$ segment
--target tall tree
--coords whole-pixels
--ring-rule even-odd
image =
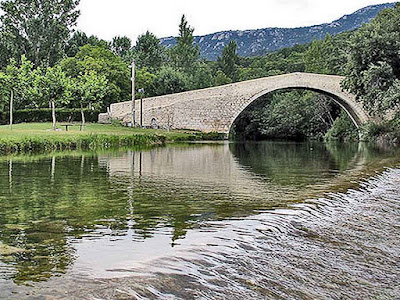
[[[136,59],[137,66],[140,68],[145,68],[151,72],[155,72],[159,70],[165,61],[166,59],[165,47],[161,45],[159,39],[155,35],[148,31],[144,34],[139,36],[137,40],[136,44],[134,48],[134,55]]]
[[[237,43],[234,41],[230,41],[226,47],[225,46],[222,52],[222,56],[218,58],[217,63],[220,70],[229,78],[233,81],[233,82],[238,81],[239,77],[238,71],[238,67],[237,65],[239,58],[237,54]]]
[[[194,70],[195,64],[198,60],[200,56],[199,46],[194,44],[194,38],[193,36],[194,28],[188,25],[185,15],[183,15],[179,26],[179,35],[176,39],[177,43],[170,51],[170,55],[172,66],[178,69],[181,69],[186,72],[190,72]]]
[[[331,40],[330,36],[326,36],[325,40],[319,40],[315,39],[311,44],[307,51],[306,50],[304,58],[305,60],[306,72],[312,73],[327,74],[330,72],[328,64],[328,46],[332,46],[330,45]]]
[[[345,81],[344,86],[356,95],[370,113],[381,116],[388,111],[394,112],[400,115],[400,10],[400,5],[398,2],[393,9],[388,9],[384,10],[370,23],[364,26],[356,32],[351,40],[350,58],[348,66],[347,77]]]
[[[111,44],[111,50],[118,56],[119,56],[124,59],[124,58],[129,52],[132,46],[132,42],[131,39],[125,36],[116,36],[118,37],[114,37]]]
[[[110,49],[111,51],[111,43],[102,39],[101,39],[94,35],[88,36],[84,32],[80,31],[75,31],[71,37],[68,41],[67,44],[65,48],[65,52],[66,56],[70,57],[74,57],[80,50],[80,48],[86,45],[98,46],[106,49]]]
[[[20,59],[21,55],[25,55],[36,67],[41,66],[46,67],[55,65],[62,57],[64,53],[64,49],[73,26],[75,26],[79,13],[77,9],[80,0],[5,0],[0,3],[0,7],[4,13],[0,18],[2,24],[1,28],[2,34],[9,41],[8,45],[12,45],[11,51],[12,55],[15,59]]]
[[[89,37],[84,32],[80,31],[76,31],[68,41],[65,49],[65,53],[68,57],[72,57],[76,55],[79,51],[80,47],[81,47],[90,43],[89,41]]]

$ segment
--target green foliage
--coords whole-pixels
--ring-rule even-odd
[[[1,2],[0,7],[4,14],[0,17],[1,23],[2,47],[8,51],[9,57],[18,61],[23,54],[37,67],[40,66],[44,67],[53,66],[61,59],[64,53],[64,48],[67,42],[72,27],[76,25],[76,22],[79,15],[77,8],[79,0],[7,0]]]
[[[65,73],[59,65],[54,67],[49,67],[42,72],[39,68],[37,73],[36,71],[35,81],[35,85],[37,88],[38,98],[42,100],[44,104],[45,103],[49,103],[53,101],[56,106],[60,105],[64,105],[69,103],[69,84],[70,82]]]
[[[314,40],[309,48],[305,54],[305,58],[306,72],[312,73],[329,74],[330,72],[327,60],[327,57],[329,49],[332,45],[330,36],[326,36],[325,40]]]
[[[229,78],[234,82],[238,81],[239,78],[237,62],[238,62],[239,58],[237,54],[237,45],[235,41],[230,41],[228,45],[224,48],[222,52],[222,56],[218,58],[217,63],[220,70]]]
[[[187,76],[184,73],[177,71],[170,67],[164,67],[158,72],[156,77],[154,81],[154,95],[162,95],[175,93],[182,92],[187,90],[188,80]]]
[[[86,131],[80,131],[78,127],[72,127],[68,132],[64,131],[48,131],[52,124],[47,123],[31,123],[29,124],[17,124],[11,132],[8,126],[0,126],[0,154],[15,153],[46,152],[58,150],[64,150],[87,149],[94,150],[118,147],[137,146],[148,146],[161,145],[167,142],[179,141],[200,140],[221,139],[223,135],[216,133],[205,133],[194,131],[172,131],[145,129],[135,129],[119,126],[92,124],[87,125]],[[74,113],[78,113],[77,109]]]
[[[119,37],[114,37],[111,44],[111,49],[114,53],[115,55],[119,56],[123,59],[127,56],[132,46],[132,42],[131,39],[125,36],[124,37],[118,36]]]
[[[1,3],[5,13],[1,18],[3,22],[0,32],[0,63],[4,68],[0,75],[0,110],[7,111],[12,90],[16,109],[48,107],[50,101],[54,101],[58,107],[89,107],[103,111],[112,103],[131,99],[131,72],[128,66],[134,58],[136,62],[136,88],[145,90],[145,97],[168,94],[226,84],[239,81],[294,72],[311,72],[329,74],[343,74],[347,61],[347,51],[351,42],[351,58],[348,69],[349,74],[345,86],[357,95],[371,113],[380,114],[389,110],[394,116],[399,110],[400,96],[400,41],[400,4],[395,9],[382,12],[377,19],[357,32],[344,33],[305,45],[297,45],[268,54],[263,57],[242,58],[237,56],[237,45],[233,40],[225,47],[221,56],[216,62],[199,61],[199,47],[194,44],[193,29],[182,15],[177,43],[172,49],[166,50],[154,34],[147,32],[139,37],[133,49],[128,37],[115,37],[111,43],[78,31],[71,35],[73,26],[79,13],[76,8],[78,0],[58,1],[41,0],[37,1],[8,0]],[[321,138],[339,114],[338,109],[323,97],[307,93],[278,93],[261,106],[255,104],[253,112],[244,112],[242,120],[247,135],[260,137]],[[345,135],[352,136],[353,132],[344,115],[338,119],[329,135],[333,139],[345,139]],[[25,30],[29,30],[28,35],[20,35]],[[55,29],[55,22],[60,23]],[[27,57],[19,54],[26,53]],[[57,63],[61,57],[65,58]]]
[[[15,153],[23,153],[51,151],[73,150],[77,149],[82,150],[91,150],[112,148],[134,146],[144,146],[159,145],[165,143],[165,137],[156,135],[139,135],[137,134],[127,135],[88,134],[90,135],[80,135],[76,136],[72,135],[44,137],[46,136],[34,137],[26,137],[22,139],[15,140],[11,139],[0,139],[0,154]]]
[[[14,111],[14,121],[16,124],[21,123],[46,122],[52,122],[51,109],[46,109],[28,109],[18,110]],[[75,122],[81,120],[81,109],[75,108],[71,109],[67,108],[60,108],[56,109],[56,113],[57,117],[60,122]],[[86,108],[84,110],[86,118],[88,122],[97,122],[98,118],[98,114],[102,111]],[[8,110],[7,112],[0,113],[0,124],[8,124],[9,116]]]
[[[215,85],[218,86],[227,84],[232,83],[232,79],[229,78],[225,73],[220,70],[219,69],[216,73],[214,80],[215,80]]]
[[[400,144],[400,126],[398,117],[393,119],[386,121],[380,123],[370,122],[363,125],[360,129],[360,140],[368,142],[375,142],[395,144]]]
[[[101,105],[97,99],[102,99],[107,91],[107,86],[108,82],[104,74],[98,74],[94,71],[90,71],[79,75],[75,78],[72,78],[70,84],[69,89],[71,94],[71,98],[74,102],[78,102],[80,107],[85,107],[89,106],[94,107],[100,109]]]
[[[371,23],[365,25],[353,35],[351,40],[350,57],[347,72],[347,76],[344,86],[358,97],[370,114],[377,116],[385,115],[389,112],[400,112],[400,4],[396,4],[396,6],[392,9],[383,10]]]
[[[324,138],[327,141],[331,141],[350,142],[359,140],[359,132],[357,128],[351,119],[346,112],[342,111],[341,115],[335,120],[332,126],[326,134]]]
[[[136,44],[134,48],[134,55],[138,68],[145,68],[151,72],[155,72],[159,70],[166,61],[166,54],[164,46],[161,45],[159,39],[153,34],[148,31],[144,34],[139,36],[137,40]]]
[[[130,71],[126,63],[123,62],[121,58],[117,56],[111,51],[102,47],[98,46],[84,45],[80,50],[75,57],[67,58],[61,61],[60,65],[65,72],[69,77],[76,78],[83,74],[87,74],[91,72],[104,75],[107,81],[107,90],[102,98],[97,99],[99,105],[103,110],[112,103],[130,99],[131,88],[130,75]]]
[[[213,74],[213,70],[211,66],[205,62],[197,62],[193,70],[190,74],[187,74],[188,78],[189,78],[188,89],[199,89],[211,87],[215,85],[215,82]]]
[[[157,76],[151,73],[145,68],[141,69],[137,69],[135,78],[136,90],[144,89],[144,93],[143,97],[148,97],[153,96],[154,92],[154,82]],[[138,92],[136,94],[136,99],[140,98],[141,94],[140,96]]]
[[[37,77],[41,71],[33,69],[33,64],[23,55],[20,60],[21,62],[19,66],[16,61],[12,59],[9,65],[5,69],[4,73],[0,72],[1,83],[0,92],[0,96],[2,97],[4,106],[8,106],[10,99],[10,92],[13,91],[14,99],[14,108],[19,109],[27,107],[38,107],[40,103],[37,98],[38,92],[35,82]]]
[[[102,40],[95,36],[87,36],[84,32],[80,31],[76,31],[76,33],[75,31],[70,39],[69,39],[65,48],[65,53],[67,57],[73,57],[79,52],[80,48],[86,45],[96,46],[101,47],[106,49],[110,49],[111,48],[110,43],[104,40]]]
[[[179,27],[179,35],[177,38],[177,44],[170,50],[169,54],[172,66],[177,69],[180,69],[186,72],[189,72],[193,69],[194,65],[198,60],[200,56],[199,47],[198,45],[194,45],[194,39],[193,35],[194,29],[188,25],[185,15],[183,15]]]
[[[234,136],[241,138],[255,139],[286,138],[300,140],[309,138],[318,139],[322,139],[325,134],[331,126],[338,110],[329,98],[315,93],[304,91],[284,91],[274,93],[266,96],[258,100],[243,112],[235,123]]]
[[[324,74],[333,74],[344,75],[347,62],[347,50],[349,47],[349,38],[352,33],[344,33],[334,37],[328,35],[322,40],[317,40],[313,41],[305,53],[304,57],[305,63],[305,72]]]

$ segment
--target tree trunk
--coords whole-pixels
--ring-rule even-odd
[[[10,103],[10,128],[12,131],[13,123],[13,103],[14,93],[12,89],[11,88]]]
[[[56,120],[55,107],[55,103],[53,99],[51,102],[52,114],[53,126],[53,130],[56,131]]]
[[[83,106],[81,103],[81,109],[82,123],[82,130],[85,130],[85,118]]]

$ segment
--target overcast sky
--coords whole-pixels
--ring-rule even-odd
[[[287,0],[145,0],[80,0],[81,15],[78,21],[78,29],[82,30],[88,34],[94,34],[104,39],[109,40],[118,35],[126,35],[135,41],[138,36],[148,30],[160,37],[176,36],[178,32],[178,25],[182,14],[186,14],[189,24],[195,28],[195,35],[201,35],[226,30],[234,30],[255,29],[269,27],[294,27],[314,25],[332,21],[368,5],[391,2],[387,0]]]

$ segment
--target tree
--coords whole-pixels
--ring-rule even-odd
[[[146,68],[142,68],[144,69],[137,69],[136,72],[135,81],[136,87],[136,91],[143,89],[144,91],[144,97],[150,97],[155,95],[154,92],[154,82],[156,77],[157,76],[153,74],[149,72],[148,72]],[[136,98],[137,100],[140,96],[137,92]]]
[[[354,34],[351,40],[350,55],[344,87],[353,93],[357,95],[358,100],[362,102],[365,108],[373,115],[384,115],[388,112],[400,113],[400,9],[400,5],[398,2],[393,9],[388,9],[384,10],[370,23],[365,25]]]
[[[74,57],[80,50],[80,48],[86,45],[89,45],[101,47],[107,49],[111,50],[111,46],[110,43],[104,40],[100,39],[96,36],[95,35],[87,36],[85,32],[80,31],[76,31],[76,33],[75,31],[70,39],[69,39],[65,48],[65,53],[67,57]]]
[[[22,55],[19,65],[13,58],[3,72],[0,73],[0,95],[2,99],[2,103],[3,109],[8,108],[10,112],[10,124],[12,127],[13,119],[13,108],[17,109],[33,107],[38,107],[39,103],[37,100],[37,92],[34,80],[35,76],[38,71],[33,69],[33,64]]]
[[[8,41],[8,45],[12,45],[11,51],[12,55],[15,59],[20,59],[21,55],[26,55],[27,58],[34,63],[35,67],[42,66],[44,67],[53,66],[61,59],[64,53],[64,49],[70,34],[72,27],[76,25],[76,22],[79,15],[77,8],[80,0],[8,0],[0,2],[0,7],[4,12],[0,19],[2,23],[1,31],[3,35]]]
[[[214,73],[213,75],[213,70],[210,65],[206,62],[197,62],[197,66],[196,66],[191,74],[190,73],[189,80],[190,80],[189,89],[198,89],[207,88],[212,86],[215,84]]]
[[[81,110],[82,124],[83,130],[86,124],[85,119],[84,108],[89,106],[90,107],[95,107],[100,105],[97,99],[102,99],[107,91],[107,84],[108,82],[105,75],[100,75],[93,71],[89,71],[78,76],[78,77],[71,79],[69,86],[70,92],[69,90],[70,96],[72,101],[79,101],[80,106]]]
[[[164,67],[158,72],[154,81],[154,95],[163,95],[181,92],[187,90],[187,77],[182,72],[174,70],[170,67]]]
[[[14,92],[12,88],[10,88],[12,80],[8,74],[1,72],[0,73],[0,111],[4,112],[6,110],[7,104],[9,104],[10,118],[10,123],[9,123],[12,129],[13,120],[13,116],[12,118],[13,112],[13,100],[14,96],[13,94]],[[7,100],[10,99],[9,101]]]
[[[8,38],[8,34],[2,31],[0,31],[0,69],[4,69],[10,62],[10,58],[12,58],[14,53],[14,49],[15,47],[14,45],[10,43],[10,38]]]
[[[220,56],[217,61],[219,69],[229,78],[234,82],[238,81],[239,77],[237,62],[238,62],[239,58],[237,54],[237,45],[235,41],[230,41],[227,46],[223,49],[221,58]]]
[[[53,128],[54,132],[57,129],[56,124],[56,117],[55,108],[60,104],[67,104],[69,97],[69,89],[70,81],[59,65],[54,67],[49,67],[41,73],[36,73],[36,77],[35,79],[41,98],[47,101],[50,105],[52,110]]]
[[[170,51],[170,57],[172,65],[175,69],[180,69],[188,73],[191,72],[194,67],[195,62],[199,59],[200,55],[199,46],[194,44],[194,39],[193,35],[194,29],[188,25],[185,15],[183,15],[179,26],[179,35],[176,39],[177,43]]]
[[[104,109],[112,103],[129,99],[131,92],[130,71],[127,64],[123,62],[121,58],[117,56],[111,51],[102,47],[98,46],[84,45],[80,50],[75,57],[63,59],[59,64],[69,77],[76,78],[81,75],[93,71],[99,74],[104,74],[108,83],[108,88],[102,99],[98,99],[102,110]]]
[[[232,83],[232,79],[226,76],[227,75],[220,70],[219,69],[216,73],[215,79],[215,85],[218,86],[227,84]]]
[[[145,68],[151,72],[155,72],[159,70],[166,60],[166,56],[165,47],[161,45],[159,39],[153,34],[148,31],[144,34],[139,36],[137,40],[136,44],[134,48],[134,55],[136,59],[136,63],[139,68]]]
[[[81,47],[90,43],[89,41],[89,37],[84,32],[80,31],[76,31],[68,41],[65,49],[65,53],[68,57],[72,57],[76,55],[79,51],[80,47]]]
[[[329,74],[330,72],[327,60],[328,56],[328,43],[331,47],[331,37],[327,36],[324,40],[314,40],[311,44],[307,51],[306,51],[304,56],[306,68],[306,72],[313,73],[325,74]]]
[[[118,36],[119,37],[114,37],[111,44],[111,49],[115,55],[116,55],[122,58],[123,59],[127,56],[132,46],[132,40],[125,36],[124,37]]]

